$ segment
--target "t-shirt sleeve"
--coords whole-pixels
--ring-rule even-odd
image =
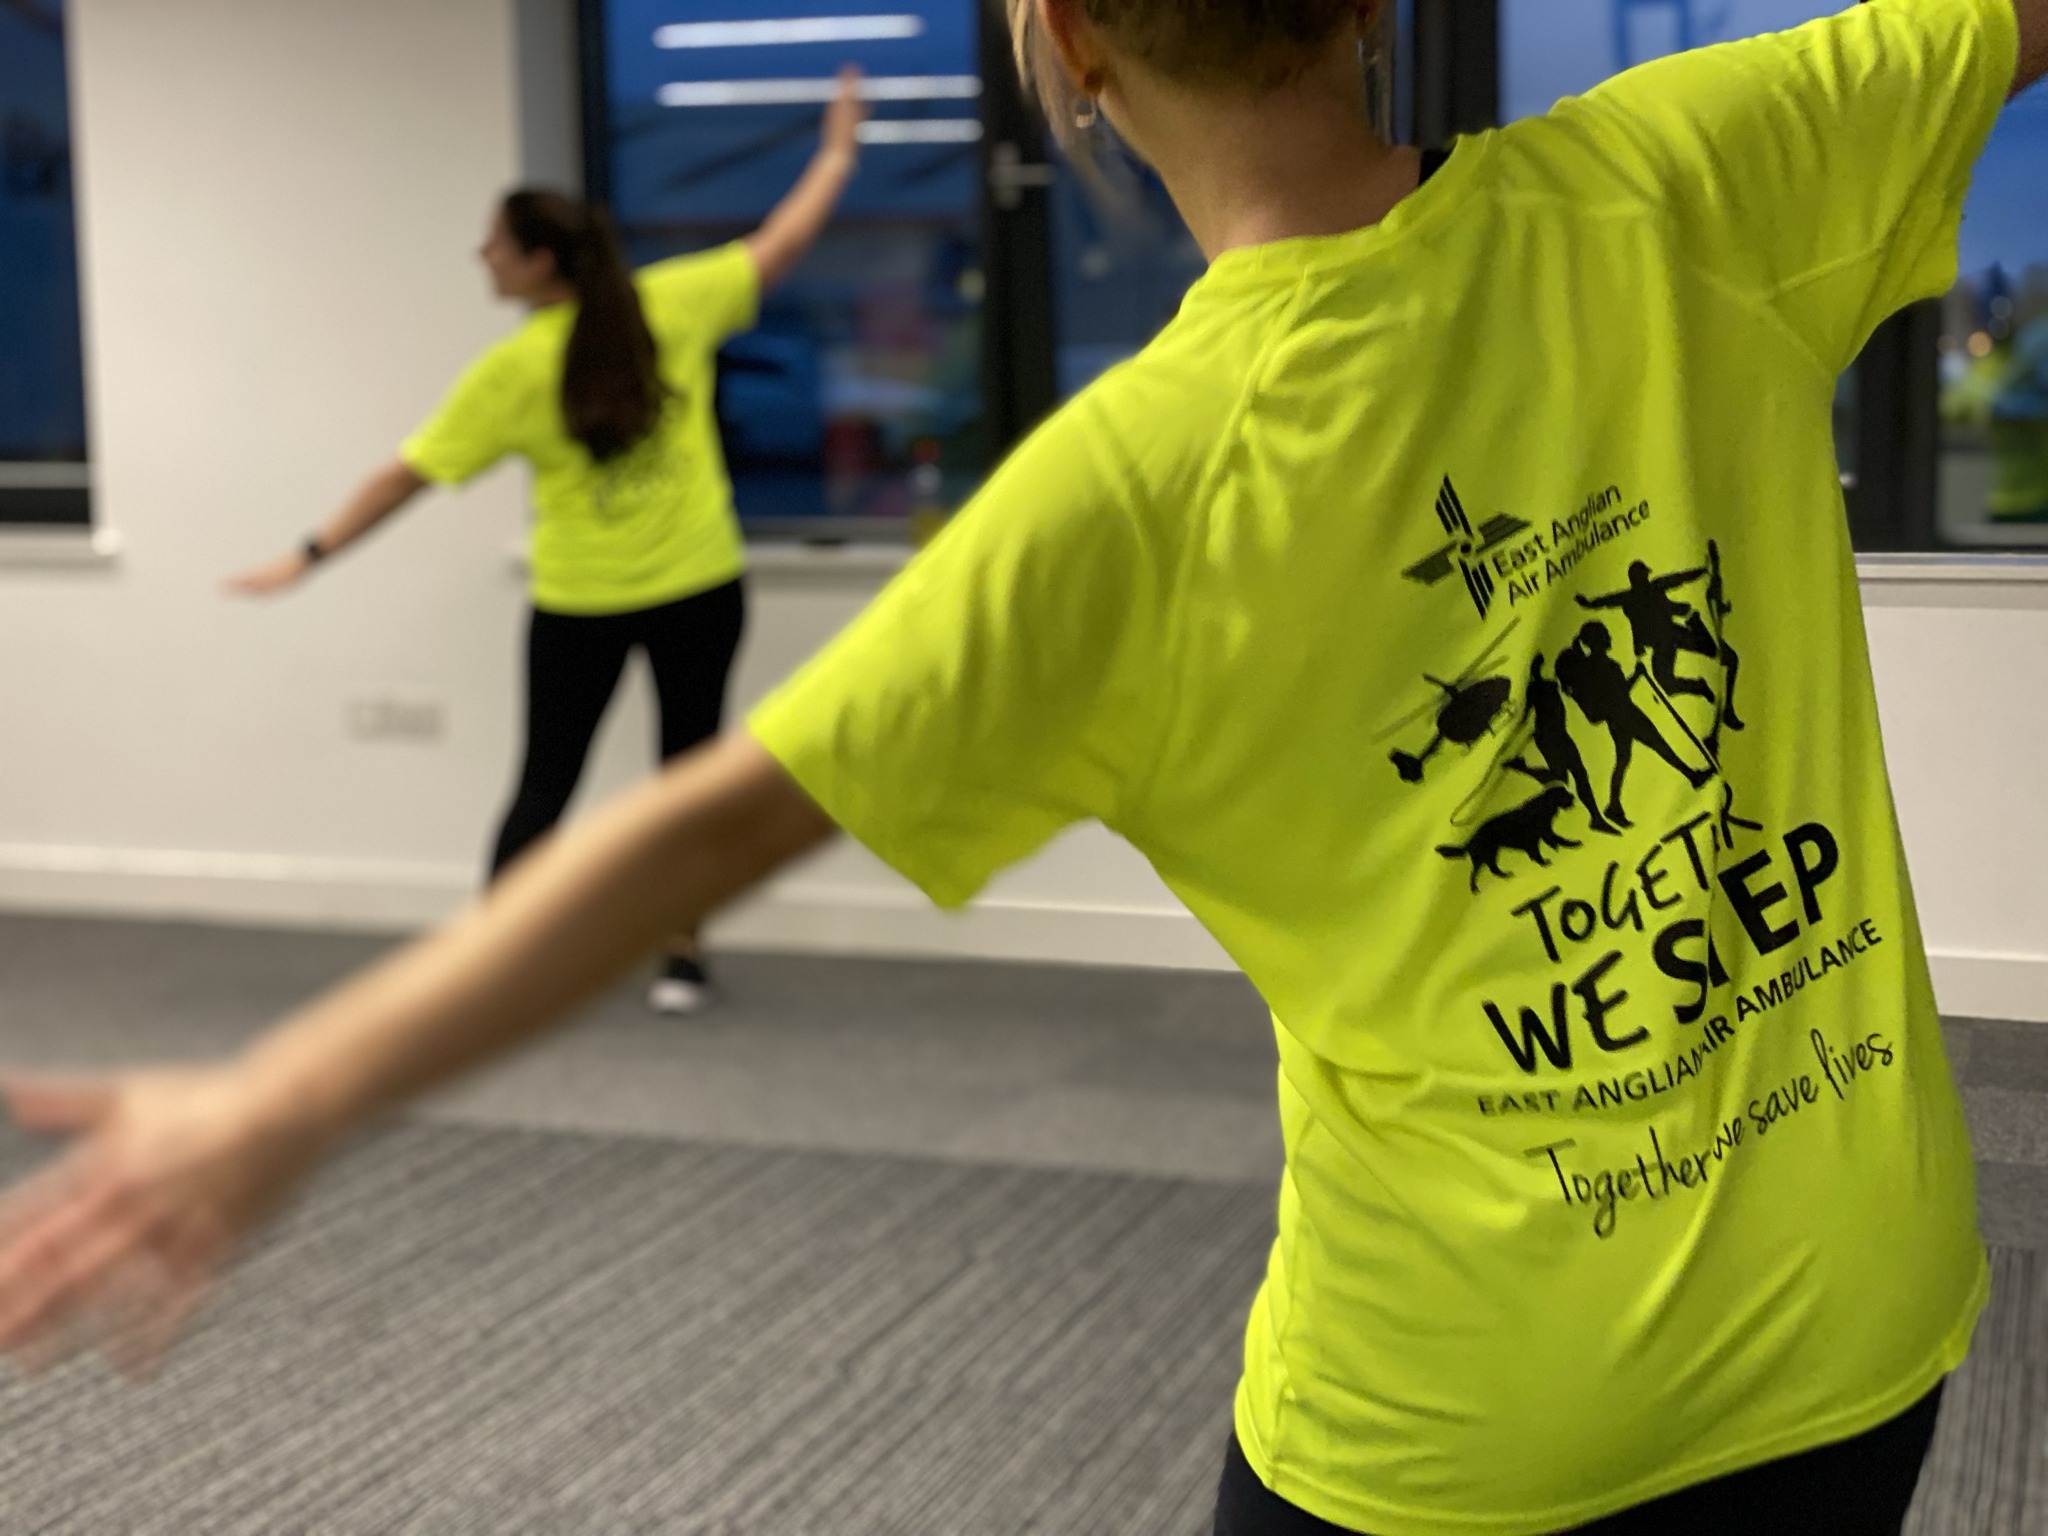
[[[657,263],[641,270],[639,281],[651,328],[664,337],[683,331],[708,338],[713,346],[757,324],[761,291],[759,270],[745,242],[735,241],[712,250]]]
[[[503,348],[495,348],[474,362],[461,376],[433,415],[402,444],[399,457],[425,480],[440,485],[457,485],[475,477],[516,450],[514,427],[518,405],[519,382]]]
[[[1159,619],[1165,554],[1149,544],[1112,444],[1084,395],[1019,448],[971,505],[843,634],[753,713],[748,728],[834,820],[946,907],[962,905],[998,870],[1031,854],[1067,825],[1094,817],[1115,826],[1148,762],[1158,704],[1143,669]]]
[[[1908,303],[1943,293],[1955,282],[1960,221],[1971,173],[2016,78],[2018,35],[2013,0],[1870,0],[1841,14],[1785,32],[1678,55],[1622,75],[1556,114],[1593,134],[1651,189],[1685,254],[1715,277],[1770,305],[1827,367],[1845,369],[1880,322]]]

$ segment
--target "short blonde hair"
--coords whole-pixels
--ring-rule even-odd
[[[1299,73],[1356,13],[1355,0],[1075,0],[1083,14],[1129,52],[1171,78],[1206,84],[1236,84],[1255,92],[1277,88]],[[1040,16],[1042,0],[1006,0],[1018,68],[1027,88],[1034,88],[1054,130],[1067,136],[1074,122],[1077,94],[1061,66]]]

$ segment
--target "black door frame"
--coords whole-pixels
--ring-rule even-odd
[[[983,82],[982,110],[983,268],[986,279],[982,351],[983,403],[989,469],[1058,404],[1056,318],[1053,266],[1052,194],[1054,175],[1045,125],[1036,104],[1026,100],[1016,68],[1001,0],[980,0],[980,71]]]

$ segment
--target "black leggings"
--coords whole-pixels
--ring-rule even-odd
[[[1809,1536],[1898,1536],[1908,1512],[1934,1431],[1941,1392],[1939,1388],[1903,1415],[1856,1438],[1755,1467],[1687,1489],[1573,1530],[1568,1536],[1752,1536],[1780,1532]],[[1361,1536],[1302,1512],[1261,1485],[1234,1437],[1228,1446],[1214,1529],[1215,1536]]]
[[[643,648],[650,660],[660,705],[660,754],[665,762],[716,734],[721,726],[726,683],[744,626],[744,585],[736,580],[718,588],[651,609],[606,616],[573,616],[534,611],[529,634],[525,757],[518,787],[497,839],[490,870],[493,880],[525,849],[555,826],[573,795],[593,739],[633,648]]]

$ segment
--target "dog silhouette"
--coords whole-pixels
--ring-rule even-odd
[[[1499,864],[1502,853],[1515,850],[1529,856],[1538,866],[1548,866],[1545,849],[1574,849],[1583,845],[1560,836],[1555,827],[1556,818],[1576,802],[1571,789],[1560,785],[1551,787],[1524,804],[1483,822],[1468,842],[1462,845],[1442,845],[1437,850],[1445,859],[1469,859],[1471,866],[1471,888],[1476,894],[1482,870],[1501,878],[1512,878]]]

